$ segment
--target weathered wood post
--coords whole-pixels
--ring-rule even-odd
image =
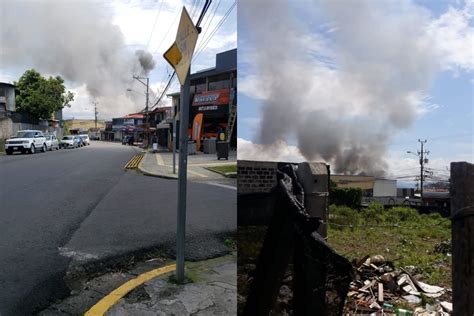
[[[451,186],[450,190],[451,196],[452,239],[452,269],[453,291],[453,315],[474,315],[474,291],[472,287],[474,283],[474,165],[466,162],[453,162],[451,165]]]

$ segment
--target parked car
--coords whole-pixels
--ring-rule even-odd
[[[85,146],[84,140],[79,136],[73,136],[76,138],[78,145],[78,147],[81,147]]]
[[[60,147],[59,142],[56,136],[54,135],[45,135],[46,142],[47,148],[48,149],[51,151],[54,149],[59,150]]]
[[[83,134],[79,135],[80,139],[81,137],[85,145],[90,145],[90,139],[88,135],[86,134]]]
[[[60,144],[61,148],[75,148],[79,147],[78,139],[77,136],[74,136],[70,135],[68,136],[64,136],[62,139]]]
[[[28,152],[32,154],[41,149],[44,153],[47,149],[46,140],[42,132],[38,130],[19,130],[15,136],[11,138],[6,140],[5,145],[5,151],[7,155],[11,155],[13,152],[18,151],[24,153]]]

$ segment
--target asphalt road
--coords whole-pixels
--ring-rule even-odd
[[[134,148],[110,143],[95,142],[89,147],[28,155],[0,156],[0,316],[30,314],[68,292],[63,280],[64,275],[71,267],[118,256],[141,249],[159,246],[172,253],[174,248],[176,227],[176,211],[177,181],[143,176],[134,171],[124,171],[123,166],[135,153]],[[218,236],[236,230],[236,190],[200,183],[188,183],[187,238],[187,257],[193,259],[205,258],[223,249]]]

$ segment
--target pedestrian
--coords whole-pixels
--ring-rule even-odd
[[[154,134],[152,140],[153,151],[155,154],[158,150],[158,138],[156,134]]]

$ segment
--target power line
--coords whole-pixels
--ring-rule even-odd
[[[216,12],[219,7],[221,0],[219,0],[213,11],[212,15],[208,18],[204,24],[205,26],[202,28],[205,29],[204,33],[201,38],[201,40],[198,46],[198,50],[200,49],[201,45],[205,38],[212,24],[212,19],[213,21]]]
[[[203,41],[200,50],[198,47],[198,52],[193,56],[193,60],[195,60],[200,53],[202,52],[209,42],[212,37],[214,36],[217,31],[222,25],[230,14],[231,12],[234,8],[236,4],[236,1],[234,1],[230,8],[227,11],[223,17],[218,23],[211,33],[208,38]]]
[[[162,0],[158,10],[158,12],[155,19],[152,30],[149,37],[146,48],[147,51],[149,46],[149,45],[155,29],[157,21],[161,11],[162,5],[163,7],[164,0]]]

